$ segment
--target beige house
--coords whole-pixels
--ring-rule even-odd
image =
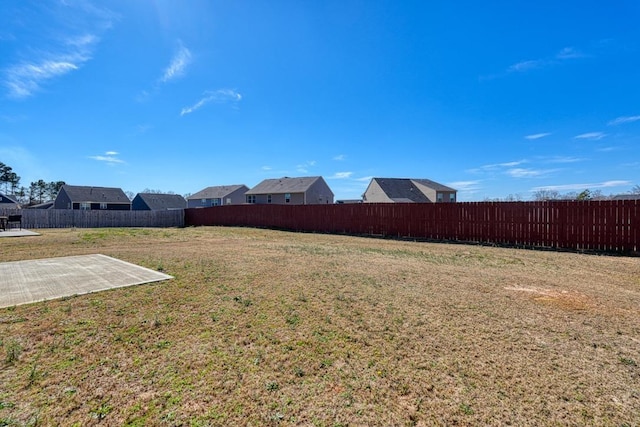
[[[373,178],[363,195],[363,203],[427,203],[456,202],[457,190],[427,179],[380,178]]]
[[[208,187],[198,192],[187,197],[187,208],[197,208],[217,206],[228,205],[243,204],[245,201],[245,193],[249,188],[243,184],[238,185],[232,185],[214,186]]]
[[[321,204],[333,204],[334,198],[334,194],[321,176],[314,177],[301,177],[295,178],[285,177],[277,179],[266,179],[245,193],[246,203],[255,204],[285,204],[298,205]]]

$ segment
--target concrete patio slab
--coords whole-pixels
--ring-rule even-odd
[[[169,275],[100,254],[64,257],[0,263],[0,308],[64,297],[89,293],[110,289],[135,285],[171,279]]]
[[[13,237],[34,236],[39,236],[40,234],[29,230],[23,229],[9,229],[5,231],[1,230],[0,231],[0,238],[5,237]]]

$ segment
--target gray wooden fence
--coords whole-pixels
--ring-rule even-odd
[[[74,210],[52,209],[41,210],[35,209],[8,209],[0,208],[0,216],[17,215],[22,215],[22,228],[29,229],[60,228],[92,228],[115,227],[184,227],[184,210],[147,211],[137,210],[124,211],[112,210]]]

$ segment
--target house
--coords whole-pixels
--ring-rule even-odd
[[[53,209],[54,203],[54,201],[48,201],[46,202],[34,205],[31,205],[26,208],[30,209],[38,209],[40,210]]]
[[[249,190],[248,186],[241,184],[243,185],[236,185],[214,186],[208,187],[188,197],[187,198],[187,208],[196,208],[216,206],[226,205],[243,204],[245,201],[245,192]]]
[[[155,211],[160,210],[176,210],[185,209],[187,204],[186,200],[181,195],[173,194],[149,193],[138,193],[132,201],[132,210],[151,210]]]
[[[277,179],[266,179],[245,193],[247,203],[254,204],[287,204],[298,205],[321,204],[333,204],[334,194],[328,186],[323,178],[319,176],[313,177],[301,177],[295,178],[285,177]]]
[[[373,178],[363,195],[363,201],[366,203],[425,203],[456,202],[457,190],[427,179],[378,178]]]
[[[93,210],[131,210],[131,202],[122,189],[118,188],[105,187],[75,186],[65,184],[61,188],[54,202],[54,209]]]
[[[0,208],[11,209],[19,209],[20,205],[15,196],[9,195],[2,193],[0,193]]]
[[[640,194],[632,193],[628,193],[626,194],[619,194],[612,197],[611,200],[640,200]]]

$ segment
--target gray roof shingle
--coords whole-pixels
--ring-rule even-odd
[[[173,194],[147,193],[140,193],[135,197],[140,199],[152,210],[182,209],[186,208],[186,200],[181,195]]]
[[[389,178],[373,178],[388,197],[394,201],[400,203],[406,203],[410,202],[421,203],[431,202],[418,187],[413,183],[411,179]]]
[[[419,203],[434,202],[425,195],[416,184],[416,183],[440,192],[454,192],[457,190],[427,179],[390,178],[373,178],[388,197],[395,202],[400,203],[408,203],[412,202]]]
[[[268,179],[264,180],[245,193],[249,195],[256,194],[274,194],[297,193],[304,193],[318,180],[322,178],[319,176],[315,176],[313,177],[300,177],[294,178],[286,177],[275,179]]]
[[[224,198],[228,195],[244,187],[248,190],[247,186],[243,184],[239,185],[235,185],[213,186],[208,187],[198,192],[187,197],[187,200],[212,199],[220,198]]]
[[[112,203],[125,203],[130,204],[131,202],[123,190],[119,188],[105,187],[77,186],[69,185],[63,185],[61,189],[64,190],[72,202]]]
[[[458,191],[452,188],[436,182],[428,179],[410,179],[413,181],[437,191],[448,192],[455,192]]]

